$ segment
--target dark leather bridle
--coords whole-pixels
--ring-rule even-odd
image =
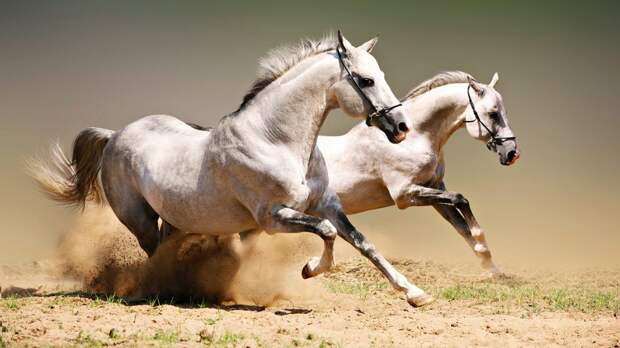
[[[471,85],[468,85],[467,92],[469,103],[472,109],[475,119],[473,120],[465,120],[464,122],[468,123],[477,121],[491,136],[491,139],[487,143],[487,148],[492,151],[496,151],[496,146],[501,144],[506,141],[511,140],[515,141],[517,137],[511,136],[513,137],[498,137],[496,132],[493,131],[481,120],[472,100],[470,93]]]
[[[365,93],[347,66],[340,51],[340,46],[336,50],[338,57],[339,61],[344,68],[348,76],[348,78],[352,81],[353,85],[357,91],[368,104],[371,110],[366,119],[366,125],[371,127],[371,123],[374,118],[384,117],[388,115],[390,111],[402,105],[402,103],[397,104],[389,107],[377,108],[375,105]]]

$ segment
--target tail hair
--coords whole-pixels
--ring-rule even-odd
[[[50,199],[64,204],[85,206],[86,201],[92,201],[102,205],[105,201],[105,195],[99,179],[103,152],[110,138],[114,132],[106,129],[91,127],[80,132],[74,141],[71,162],[66,156],[58,144],[53,145],[50,151],[50,157],[46,159],[37,158],[30,160],[27,164],[27,170],[42,190]]]

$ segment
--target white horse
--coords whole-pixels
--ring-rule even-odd
[[[342,136],[319,136],[317,145],[326,161],[329,174],[329,188],[338,194],[346,214],[353,214],[394,205],[403,210],[411,206],[432,206],[459,232],[492,275],[500,275],[501,271],[494,263],[484,235],[472,212],[468,202],[461,194],[447,191],[443,179],[445,169],[443,147],[454,132],[465,127],[472,137],[487,143],[487,147],[497,153],[501,164],[512,165],[520,156],[516,138],[509,125],[502,97],[494,88],[499,78],[496,72],[488,86],[478,83],[468,74],[459,71],[441,73],[422,83],[407,94],[403,101],[403,108],[411,124],[410,136],[398,145],[390,144],[380,132],[361,123]],[[249,234],[243,234],[247,244],[252,242]]]
[[[333,263],[333,243],[337,234],[349,242],[380,269],[394,286],[405,293],[410,304],[420,307],[433,299],[405,278],[349,222],[335,193],[328,189],[328,175],[322,156],[315,146],[319,131],[329,110],[340,107],[348,116],[366,118],[367,124],[378,126],[392,143],[397,143],[405,139],[409,126],[398,100],[389,87],[376,61],[369,53],[377,41],[373,39],[355,48],[339,32],[338,39],[329,38],[318,42],[306,41],[299,45],[275,51],[262,61],[258,77],[236,112],[223,118],[211,132],[200,131],[171,116],[147,116],[117,131],[89,127],[75,138],[72,161],[68,161],[60,151],[56,151],[54,167],[39,166],[34,172],[35,177],[52,198],[68,204],[83,204],[88,199],[101,200],[104,195],[119,220],[135,235],[145,251],[151,256],[163,237],[173,230],[217,236],[260,230],[290,233],[307,231],[319,235],[324,241],[323,255],[308,262],[301,273],[305,277],[315,276],[329,269]],[[96,179],[100,171],[102,186]],[[164,221],[160,230],[157,219]],[[369,149],[359,149],[360,155]]]
[[[467,200],[461,194],[447,191],[443,179],[445,169],[443,147],[454,132],[464,127],[473,138],[484,141],[490,149],[498,153],[501,165],[512,165],[520,155],[514,134],[509,125],[502,97],[495,89],[498,78],[497,72],[488,85],[479,84],[468,74],[461,72],[445,72],[437,75],[414,88],[403,100],[403,108],[411,124],[410,134],[406,140],[397,145],[389,144],[380,133],[361,124],[356,126],[343,136],[320,136],[317,144],[325,158],[330,176],[329,187],[337,193],[347,215],[394,205],[403,210],[411,206],[433,206],[458,232],[481,259],[483,266],[494,274],[500,274],[500,270],[494,264],[484,234],[474,216]]]

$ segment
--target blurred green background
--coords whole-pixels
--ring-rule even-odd
[[[499,264],[591,264],[620,265],[618,215],[620,191],[616,182],[620,167],[619,115],[620,1],[593,1],[573,3],[562,1],[302,1],[181,1],[0,1],[0,152],[1,156],[0,199],[0,262],[22,261],[48,254],[74,212],[46,200],[23,171],[25,158],[43,151],[57,139],[67,151],[75,134],[88,125],[116,129],[142,116],[155,113],[165,113],[205,125],[213,125],[222,116],[235,109],[254,76],[258,58],[276,46],[341,28],[351,42],[358,44],[379,33],[382,38],[374,52],[396,94],[403,95],[416,84],[442,70],[464,70],[486,83],[496,70],[501,75],[497,89],[503,94],[508,114],[522,150],[522,159],[513,167],[501,167],[495,155],[460,131],[447,146],[447,185],[469,198]],[[430,207],[401,211],[389,208],[354,216],[354,221],[387,255],[476,262],[461,238]],[[342,134],[356,122],[337,112],[331,114],[322,134]]]

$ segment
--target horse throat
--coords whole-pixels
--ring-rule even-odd
[[[443,148],[449,139],[456,131],[464,126],[464,116],[463,114],[467,107],[467,96],[459,86],[463,84],[451,84],[436,88],[412,100],[413,120],[414,128],[422,134],[429,134],[434,148],[439,153]]]

